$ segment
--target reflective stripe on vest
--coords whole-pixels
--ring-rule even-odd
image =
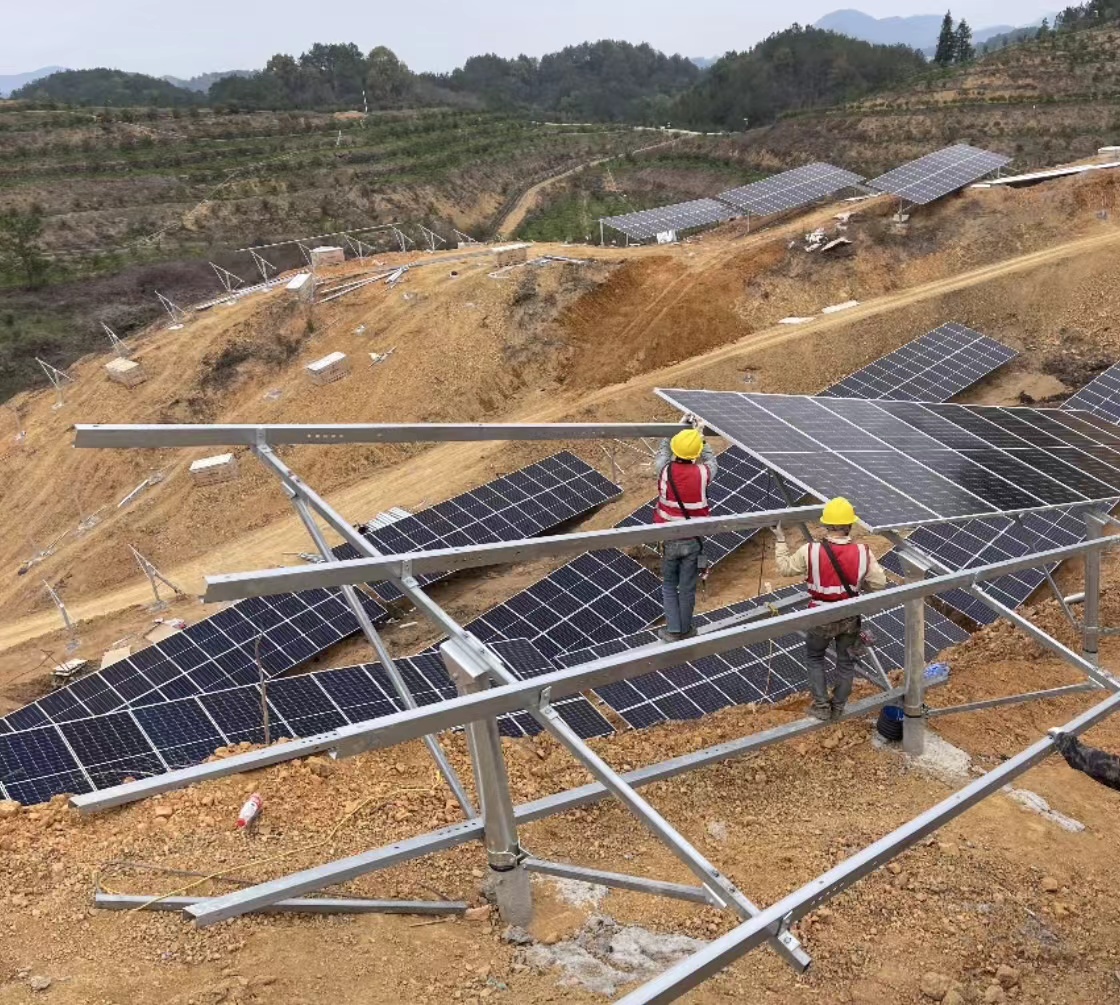
[[[808,548],[808,571],[807,576],[808,592],[813,600],[828,603],[845,599],[850,595],[820,542],[813,542]],[[870,558],[870,552],[866,545],[853,542],[842,544],[830,542],[832,550],[854,593],[858,594],[860,586],[867,574]]]
[[[707,465],[672,462],[662,470],[658,480],[659,497],[654,516],[654,523],[676,522],[686,519],[668,480],[669,473],[672,468],[673,481],[690,519],[710,516],[710,509],[707,497],[707,488],[710,481],[710,473]]]

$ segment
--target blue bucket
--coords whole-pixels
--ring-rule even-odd
[[[892,742],[901,742],[903,735],[903,724],[905,717],[904,709],[900,706],[894,705],[889,705],[882,708],[879,715],[876,728],[878,733],[885,739]]]

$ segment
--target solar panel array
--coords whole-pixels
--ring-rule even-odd
[[[33,805],[60,793],[83,793],[197,764],[220,746],[243,742],[264,743],[262,700],[259,685],[250,685],[147,706],[0,734],[0,795]],[[271,682],[265,687],[271,739],[308,737],[403,710],[382,665],[373,663],[308,674]],[[438,655],[426,654],[395,662],[421,706],[453,697],[455,690]],[[614,732],[609,723],[582,697],[576,696],[556,702],[556,710],[585,738]],[[557,668],[526,641],[496,642],[495,650],[521,676],[534,676]],[[516,713],[500,718],[501,733],[512,738],[536,734],[540,728],[528,713]]]
[[[953,569],[972,568],[1076,543],[1085,538],[1084,515],[1065,508],[1024,514],[1021,518],[995,517],[953,525],[941,524],[918,528],[908,539],[912,544]],[[1044,568],[1030,568],[981,584],[984,591],[1012,609],[1025,602],[1046,579]],[[954,589],[938,596],[948,605],[980,624],[990,624],[999,618],[990,608],[964,590]],[[901,561],[893,550],[882,558],[884,566],[899,575],[903,574]],[[1107,507],[1115,505],[1115,499]]]
[[[1016,351],[966,326],[951,321],[916,339],[838,382],[821,394],[826,397],[944,402],[971,386],[1018,355]]]
[[[803,637],[795,632],[770,641],[758,643],[602,687],[596,693],[633,728],[644,728],[669,720],[696,719],[736,704],[775,703],[807,688]],[[903,609],[899,607],[865,618],[863,623],[876,635],[876,650],[885,669],[903,667],[905,654]],[[656,642],[653,632],[646,632],[565,654],[556,661],[566,668]],[[944,649],[965,640],[969,634],[927,605],[926,614],[926,659],[931,659]],[[697,627],[757,609],[768,603],[805,595],[802,587],[788,587],[770,594],[696,617]]]
[[[1101,374],[1065,402],[1061,408],[1089,412],[1110,422],[1120,423],[1120,364],[1116,364]]]
[[[255,682],[259,677],[256,656],[258,638],[260,659],[268,676],[279,675],[303,663],[359,630],[358,621],[336,591],[314,590],[243,600],[99,672],[92,673],[0,719],[0,733],[83,718],[124,708],[153,704]],[[386,612],[378,603],[362,595],[362,605],[374,622],[383,619]]]
[[[475,489],[388,525],[364,530],[364,535],[381,553],[392,554],[469,546],[528,538],[555,528],[621,495],[623,490],[577,456],[566,450]],[[390,603],[403,597],[392,583],[373,583],[372,590],[383,602]],[[337,558],[358,558],[356,550],[345,544],[334,550]],[[417,577],[422,586],[451,575],[446,572]]]
[[[710,425],[821,499],[839,495],[852,499],[867,527],[882,530],[969,516],[981,517],[1079,503],[1103,503],[1120,493],[1120,430],[1092,416],[1056,410],[955,405],[698,391],[673,391],[658,393],[678,407],[703,417]]]
[[[1008,164],[1012,158],[963,144],[956,144],[904,164],[868,182],[869,186],[878,191],[891,194],[916,205],[924,205],[961,188]]]
[[[772,176],[760,181],[720,193],[716,198],[733,206],[741,212],[763,215],[780,212],[802,206],[846,188],[860,185],[863,180],[861,176],[826,163],[816,162]]]
[[[737,213],[727,205],[715,199],[706,198],[617,216],[602,218],[601,223],[635,240],[644,240],[656,237],[660,233],[670,231],[677,232],[728,221]]]

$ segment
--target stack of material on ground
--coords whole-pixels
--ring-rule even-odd
[[[315,286],[310,273],[300,273],[291,280],[287,285],[287,290],[294,293],[300,301],[306,301],[311,299],[313,295]]]
[[[308,365],[306,369],[313,383],[320,385],[331,383],[342,379],[351,373],[351,364],[349,359],[344,353],[336,351]]]
[[[315,268],[323,266],[345,264],[345,255],[344,251],[341,247],[329,246],[321,246],[311,250],[310,254],[312,267]]]
[[[118,358],[106,363],[104,368],[109,379],[125,386],[130,387],[143,383],[146,379],[146,375],[140,363],[129,359]]]
[[[192,481],[197,485],[214,485],[233,480],[238,476],[238,466],[232,453],[225,453],[193,461],[189,470]]]
[[[528,244],[520,244],[504,245],[493,248],[493,253],[496,259],[496,263],[499,268],[527,262]]]
[[[107,650],[103,655],[100,667],[103,670],[116,663],[128,658],[131,654],[131,649],[129,645],[123,645]]]
[[[1120,146],[1112,145],[1099,148],[1098,152],[1098,156],[1101,161],[1107,163],[1116,162],[1120,162]]]

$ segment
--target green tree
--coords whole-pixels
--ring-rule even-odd
[[[957,27],[955,34],[954,59],[956,63],[967,63],[975,58],[975,49],[972,43],[972,31],[966,20],[962,18]]]
[[[956,55],[957,36],[950,10],[944,16],[934,57],[934,62],[939,66],[945,67],[953,63]]]
[[[0,214],[0,261],[7,270],[20,274],[29,288],[36,288],[43,285],[49,271],[49,261],[43,253],[40,242],[43,226],[42,214],[38,211],[25,212],[9,211]]]
[[[411,92],[413,84],[412,72],[388,47],[378,46],[369,53],[366,62],[367,67],[366,80],[367,96],[371,106],[378,107],[397,104]]]

